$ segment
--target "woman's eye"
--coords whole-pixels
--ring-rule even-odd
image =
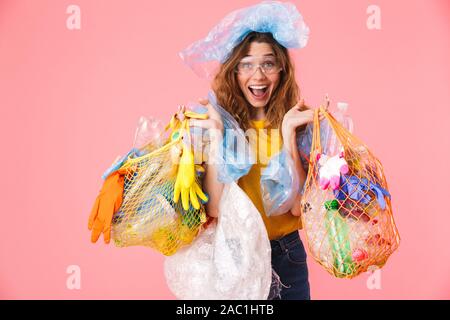
[[[244,68],[251,68],[252,66],[252,64],[250,63],[243,63],[242,66]]]
[[[265,62],[264,65],[264,67],[273,67],[274,65],[274,63],[272,62]]]

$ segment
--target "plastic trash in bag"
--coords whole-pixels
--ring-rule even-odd
[[[174,253],[180,248],[191,243],[201,230],[202,226],[207,220],[204,204],[208,199],[201,189],[204,170],[202,166],[195,164],[191,138],[188,122],[189,118],[206,119],[207,115],[187,111],[183,113],[185,118],[182,122],[174,115],[165,130],[171,129],[170,137],[161,145],[164,134],[158,123],[153,120],[141,119],[135,137],[134,148],[105,172],[104,176],[121,174],[119,181],[123,181],[121,205],[117,210],[106,202],[116,201],[120,184],[115,184],[114,188],[102,189],[106,193],[109,189],[115,195],[100,194],[98,199],[101,206],[95,206],[99,209],[91,214],[89,227],[96,226],[96,231],[99,227],[99,223],[105,223],[104,230],[111,228],[111,234],[116,246],[121,247],[139,245],[151,247],[166,255],[170,255]],[[114,208],[114,213],[112,221],[97,221],[99,217],[109,216]]]
[[[367,270],[372,266],[383,267],[390,255],[399,247],[400,238],[394,220],[391,205],[391,198],[381,164],[364,143],[351,133],[330,114],[324,110],[327,122],[338,140],[341,147],[338,154],[326,154],[327,150],[322,148],[322,144],[318,111],[316,109],[310,159],[310,166],[301,202],[302,214],[302,220],[310,253],[329,273],[340,278],[352,278]]]
[[[326,118],[319,122],[320,128],[320,143],[324,154],[336,155],[342,147],[338,139]],[[298,134],[296,138],[297,142],[297,147],[300,153],[300,158],[305,172],[308,172],[309,168],[313,133],[314,123],[309,123],[304,130]],[[354,126],[351,118],[348,114],[348,104],[344,102],[338,102],[336,111],[331,113],[336,120],[351,133],[353,133]],[[304,192],[302,185],[299,189],[302,194]],[[328,96],[326,98],[327,103],[329,103]]]

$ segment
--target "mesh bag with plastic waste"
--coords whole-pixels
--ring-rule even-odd
[[[179,121],[175,115],[167,127],[172,129],[170,136],[164,145],[159,147],[154,144],[145,146],[145,154],[140,156],[130,155],[122,161],[120,169],[124,174],[123,200],[119,210],[114,214],[111,228],[112,238],[116,246],[123,247],[138,245],[147,246],[155,249],[165,255],[171,255],[184,245],[190,244],[200,231],[202,226],[207,221],[204,205],[208,197],[201,191],[201,181],[204,170],[201,166],[194,163],[194,154],[192,149],[188,118],[192,117],[203,118],[207,116],[188,111],[185,115],[185,120]]]
[[[380,268],[384,265],[389,257],[399,246],[400,238],[394,220],[391,205],[391,198],[381,163],[370,151],[366,145],[344,127],[330,114],[322,108],[325,118],[338,141],[338,148],[333,148],[338,152],[330,153],[328,148],[322,149],[318,109],[315,114],[309,169],[301,202],[302,212],[302,220],[305,231],[310,253],[330,274],[340,278],[352,278],[367,270],[372,266]]]

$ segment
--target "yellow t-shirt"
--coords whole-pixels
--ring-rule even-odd
[[[260,187],[261,170],[266,167],[272,154],[276,154],[281,148],[283,142],[278,130],[271,130],[269,127],[264,130],[265,124],[265,120],[255,120],[251,122],[254,128],[249,137],[250,146],[257,157],[256,162],[252,167],[247,175],[240,178],[238,184],[244,191],[252,201],[259,212],[260,212],[268,233],[269,239],[271,240],[280,238],[294,231],[302,228],[300,217],[292,215],[290,211],[282,215],[271,217],[267,217],[264,210]]]

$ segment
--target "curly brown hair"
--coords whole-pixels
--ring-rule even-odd
[[[216,96],[218,103],[234,117],[244,131],[251,127],[250,118],[250,111],[252,107],[245,97],[240,87],[237,79],[236,68],[243,57],[248,54],[252,42],[265,43],[271,45],[277,60],[282,68],[280,75],[280,80],[265,108],[266,118],[268,127],[281,129],[282,120],[286,112],[299,101],[300,95],[300,91],[295,78],[294,66],[291,60],[287,49],[278,43],[273,37],[271,33],[250,32],[232,51],[229,57],[221,66],[212,83],[212,89]]]

